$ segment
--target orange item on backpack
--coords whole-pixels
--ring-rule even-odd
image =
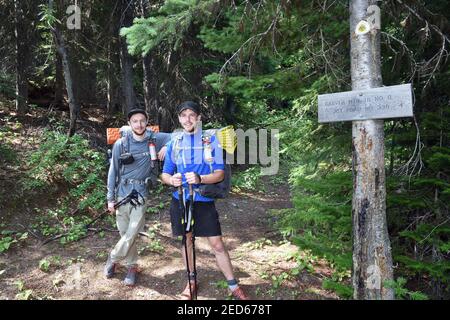
[[[114,144],[121,136],[120,133],[120,128],[107,128],[107,144],[110,145]],[[153,125],[155,126],[147,126],[147,129],[149,129],[153,131],[154,132],[159,132],[159,126],[157,125]]]

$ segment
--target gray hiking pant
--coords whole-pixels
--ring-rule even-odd
[[[138,254],[136,240],[140,231],[142,231],[145,224],[145,214],[147,206],[145,200],[144,205],[133,207],[130,203],[120,206],[116,211],[116,223],[121,237],[113,249],[110,256],[113,263],[114,262],[125,261],[126,267],[137,266]],[[120,197],[118,201],[123,200]]]

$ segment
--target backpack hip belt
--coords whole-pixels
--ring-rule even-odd
[[[144,185],[148,183],[148,179],[144,180],[132,179],[125,179],[121,181],[124,184],[133,184]]]

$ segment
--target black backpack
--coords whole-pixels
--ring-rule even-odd
[[[231,165],[226,163],[226,153],[224,150],[224,179],[218,183],[212,184],[202,184],[198,189],[199,194],[206,197],[217,199],[222,199],[227,197],[231,189]]]

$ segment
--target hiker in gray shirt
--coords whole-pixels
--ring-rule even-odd
[[[170,133],[155,133],[147,129],[148,117],[145,111],[141,109],[133,109],[128,114],[129,129],[121,129],[122,136],[113,146],[111,163],[108,174],[107,190],[108,211],[116,213],[116,221],[121,237],[109,255],[104,270],[105,277],[110,278],[114,275],[116,266],[119,261],[124,261],[128,270],[124,281],[126,285],[135,285],[136,279],[138,255],[136,241],[138,234],[145,224],[146,200],[148,196],[148,189],[150,185],[156,183],[158,163],[152,160],[152,152],[154,151],[153,157],[157,157],[160,161],[164,160],[166,149],[165,144],[169,142],[171,137]],[[129,202],[115,209],[114,205],[130,194],[135,189],[143,198],[137,206]],[[151,151],[151,143],[155,144],[155,148]]]

